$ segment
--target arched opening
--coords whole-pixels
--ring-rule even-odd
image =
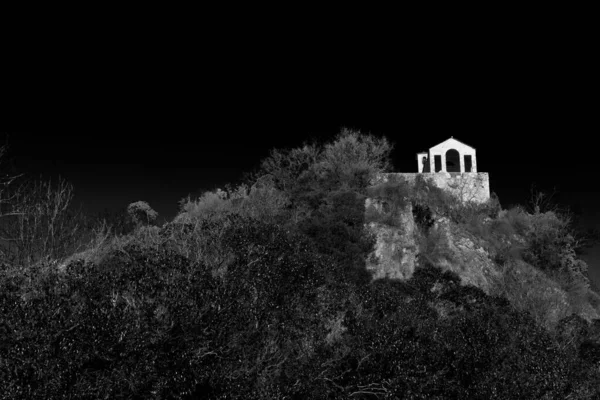
[[[446,152],[446,172],[461,172],[460,167],[460,155],[458,151],[454,149],[451,149]]]

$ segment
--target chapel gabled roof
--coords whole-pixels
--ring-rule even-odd
[[[452,139],[464,145],[473,149],[474,150],[476,150],[476,148],[465,143],[457,139],[452,136],[450,138],[443,141],[439,143],[434,146],[430,147],[430,149],[439,145],[451,139]]]

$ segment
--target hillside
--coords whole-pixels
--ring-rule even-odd
[[[367,269],[373,272],[374,279],[386,278],[407,280],[412,277],[421,257],[442,270],[456,273],[462,284],[476,286],[488,295],[507,298],[516,309],[529,312],[539,323],[552,331],[562,318],[575,314],[590,322],[600,318],[600,297],[591,287],[587,272],[587,264],[576,255],[577,235],[570,226],[570,217],[555,207],[551,210],[528,212],[521,207],[503,211],[497,198],[483,204],[463,203],[422,176],[416,184],[408,181],[400,174],[384,174],[368,190],[370,196],[366,201],[367,222],[370,230],[377,238],[374,249],[367,261]]]
[[[420,178],[412,185],[401,179],[377,179],[390,170],[388,140],[344,130],[334,142],[287,150],[274,150],[245,184],[204,193],[199,199],[183,199],[178,217],[162,226],[152,224],[157,215],[144,201],[129,205],[129,228],[106,223],[95,227],[95,233],[82,250],[48,256],[3,258],[0,277],[0,399],[108,398],[211,399],[444,399],[469,398],[512,399],[587,399],[600,397],[600,296],[590,288],[585,263],[576,256],[582,239],[572,227],[568,215],[555,208],[502,208],[497,197],[483,204],[463,202]]]

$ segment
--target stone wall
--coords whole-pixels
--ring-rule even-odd
[[[425,179],[433,183],[437,187],[455,195],[464,202],[469,202],[484,203],[490,199],[489,177],[488,173],[483,172],[475,173],[457,173],[439,172],[437,173],[388,173],[382,174],[377,178],[377,182],[387,182],[392,176],[405,179],[408,183],[414,183],[417,176],[421,176]]]

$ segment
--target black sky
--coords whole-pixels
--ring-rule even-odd
[[[590,141],[593,135],[590,131],[562,132],[561,121],[551,121],[551,115],[544,116],[547,122],[534,127],[525,119],[515,119],[512,130],[503,125],[486,128],[483,121],[460,123],[458,116],[440,118],[433,109],[431,119],[442,119],[434,124],[420,119],[425,117],[400,110],[365,110],[357,117],[354,110],[330,118],[310,114],[272,118],[263,114],[228,124],[208,124],[206,119],[196,125],[183,126],[158,124],[154,127],[151,121],[138,122],[126,129],[104,127],[100,129],[54,129],[6,133],[17,170],[33,175],[62,176],[74,184],[80,201],[96,211],[99,207],[120,208],[135,200],[146,200],[164,216],[173,217],[179,200],[189,194],[197,195],[202,191],[237,182],[248,172],[253,170],[272,148],[295,147],[308,140],[326,140],[334,137],[343,126],[386,137],[396,143],[393,158],[395,170],[401,172],[416,172],[415,153],[424,150],[452,136],[476,148],[479,170],[490,173],[492,191],[497,192],[504,206],[527,201],[532,184],[545,191],[557,191],[557,202],[565,202],[590,215],[595,214],[598,197],[593,176],[597,159]],[[479,114],[478,118],[487,119],[494,116]],[[378,115],[364,115],[368,111]]]

